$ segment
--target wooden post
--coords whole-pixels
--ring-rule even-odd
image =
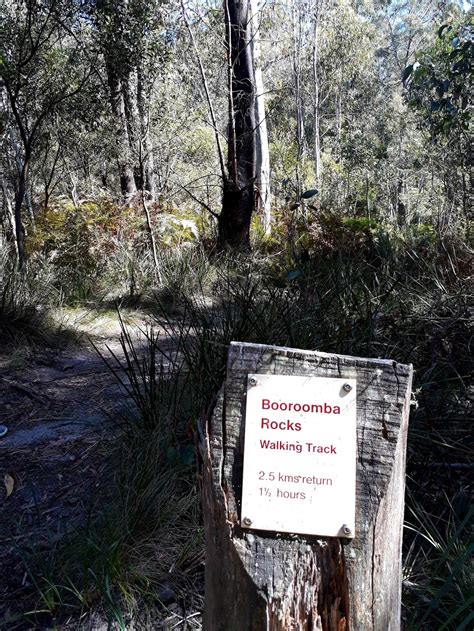
[[[205,599],[204,629],[208,631],[284,631],[321,629],[325,631],[394,631],[400,629],[401,587],[401,553],[405,479],[405,456],[412,374],[412,367],[387,360],[369,359],[245,343],[232,343],[229,349],[226,380],[217,399],[212,415],[203,428],[201,449],[203,460],[203,507],[206,537]],[[357,437],[355,539],[344,539],[248,530],[240,527],[247,376],[251,373],[357,379]]]

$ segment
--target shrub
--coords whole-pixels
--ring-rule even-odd
[[[55,278],[50,266],[45,262],[44,258],[39,256],[33,257],[24,271],[20,272],[17,268],[16,258],[11,248],[0,242],[0,342],[4,344],[8,342],[45,339],[51,333],[52,325],[50,318],[51,309],[60,305],[61,298],[59,293],[54,287]]]
[[[117,206],[105,200],[101,202],[85,202],[76,207],[71,203],[54,203],[38,217],[35,228],[28,237],[27,246],[30,254],[39,253],[54,267],[56,274],[56,282],[69,300],[82,300],[89,297],[94,292],[97,281],[104,268],[104,262],[112,249],[112,242],[109,236],[118,230],[119,214]]]

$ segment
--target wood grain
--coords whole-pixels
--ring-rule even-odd
[[[245,343],[232,343],[229,349],[226,380],[217,399],[213,412],[202,428],[203,485],[202,496],[206,537],[206,587],[204,627],[207,631],[283,630],[366,631],[394,631],[400,629],[401,583],[401,551],[405,482],[405,456],[412,374],[412,367],[385,360],[369,359]],[[248,373],[348,378],[357,379],[357,463],[356,486],[356,537],[352,540],[262,532],[249,532],[239,527],[240,515],[247,378]]]

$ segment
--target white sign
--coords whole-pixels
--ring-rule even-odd
[[[246,412],[241,525],[246,528],[336,537],[353,537],[355,529],[356,420],[356,381],[349,379],[253,374],[248,376]]]

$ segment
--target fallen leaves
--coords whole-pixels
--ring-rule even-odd
[[[6,498],[7,498],[13,493],[14,487],[15,484],[14,479],[11,475],[5,473],[4,478],[4,483],[6,490]]]

